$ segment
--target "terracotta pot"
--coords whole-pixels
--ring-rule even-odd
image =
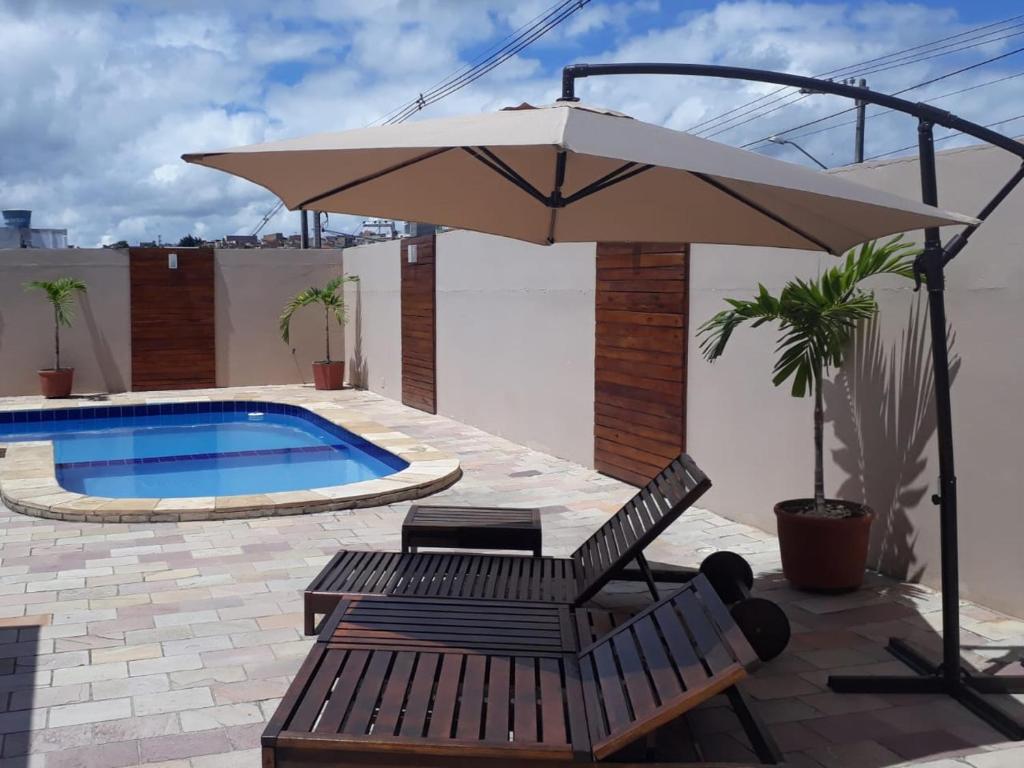
[[[806,508],[814,502],[809,499],[793,499],[776,503],[775,510],[784,575],[794,587],[805,590],[838,591],[856,590],[863,582],[868,550],[870,527],[874,518],[874,512],[864,504],[828,499],[830,505],[841,505],[849,510],[850,514],[844,517],[824,517],[792,511]]]
[[[73,367],[63,369],[50,369],[38,371],[42,396],[46,398],[67,398],[72,391],[74,371]]]
[[[338,390],[343,388],[343,384],[345,367],[344,362],[336,361],[330,362],[313,362],[313,368],[315,388],[318,390]]]

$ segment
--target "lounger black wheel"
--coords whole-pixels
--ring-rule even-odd
[[[730,609],[733,618],[761,660],[768,661],[780,655],[788,644],[791,634],[790,624],[785,612],[775,603],[764,598],[748,597],[733,604]]]
[[[738,602],[748,596],[753,584],[753,571],[747,560],[740,555],[729,551],[720,551],[708,555],[701,563],[699,569],[707,578],[721,598],[727,604]]]
[[[791,634],[788,618],[779,606],[767,599],[750,597],[750,593],[753,583],[753,571],[747,560],[738,554],[728,551],[720,551],[707,556],[700,565],[700,572],[704,574],[725,603],[729,605],[735,620],[762,661],[767,661],[778,656],[785,649]]]

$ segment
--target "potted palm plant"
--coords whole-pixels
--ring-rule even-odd
[[[319,305],[323,308],[325,325],[325,360],[313,362],[314,383],[317,390],[336,390],[342,388],[344,377],[344,361],[331,361],[330,342],[330,330],[332,316],[339,326],[343,326],[347,319],[344,299],[338,292],[345,283],[359,281],[357,276],[342,275],[331,280],[322,288],[311,287],[302,291],[291,299],[285,307],[280,317],[280,329],[282,338],[285,343],[290,343],[290,325],[292,317],[297,310],[305,306]]]
[[[32,281],[24,285],[26,291],[39,290],[44,292],[53,309],[54,321],[55,364],[53,369],[38,370],[42,395],[47,398],[63,398],[70,395],[73,385],[74,368],[61,368],[60,351],[60,327],[71,327],[74,316],[73,307],[75,295],[86,292],[86,285],[80,280],[69,277],[64,277],[51,281]]]
[[[753,327],[776,322],[782,334],[777,346],[778,357],[772,374],[774,386],[790,380],[792,397],[814,396],[814,468],[813,497],[780,501],[775,507],[783,570],[788,580],[798,588],[821,590],[854,590],[863,582],[873,511],[864,504],[825,497],[823,459],[823,428],[824,416],[822,386],[827,370],[841,367],[854,330],[861,321],[874,317],[879,309],[874,294],[860,286],[865,279],[881,275],[913,276],[913,258],[920,252],[898,236],[882,244],[871,241],[848,253],[843,263],[825,270],[816,280],[792,279],[776,297],[761,284],[757,297],[749,301],[726,299],[730,306],[706,322],[698,329],[703,357],[712,362],[722,355],[735,328],[747,322]]]

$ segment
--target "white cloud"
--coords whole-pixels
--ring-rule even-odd
[[[71,241],[84,246],[123,239],[175,239],[190,231],[209,236],[251,231],[273,203],[273,196],[253,184],[180,162],[181,153],[365,125],[432,86],[550,7],[554,0],[383,0],[234,0],[213,6],[204,0],[138,0],[129,6],[96,0],[0,2],[0,50],[4,51],[4,87],[0,95],[0,206],[34,208],[39,225],[68,226]],[[429,108],[422,116],[489,110],[526,101],[543,104],[559,95],[559,66],[577,60],[681,60],[776,68],[810,75],[966,30],[954,10],[895,2],[855,6],[832,3],[727,2],[704,9],[651,0],[595,0],[567,23],[483,79]],[[596,78],[580,82],[579,92],[587,99],[672,127],[685,128],[775,89],[770,85],[678,78]],[[830,113],[843,105],[830,97],[809,97],[715,137],[738,145]],[[1014,114],[1010,97],[1024,79],[967,93],[939,104],[987,122]],[[871,87],[893,90],[955,68],[964,54],[870,75]],[[802,138],[803,146],[831,165],[849,161],[852,126]],[[890,116],[868,121],[869,154],[913,141],[905,120]],[[1015,71],[1010,60],[910,94],[914,98],[926,98]],[[268,223],[268,230],[295,231],[299,215],[284,211]],[[771,146],[766,151],[798,162],[791,148]],[[334,216],[330,227],[352,226],[353,220]],[[1013,40],[993,44],[991,52],[1006,51]]]

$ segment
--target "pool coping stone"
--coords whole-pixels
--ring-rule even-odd
[[[310,489],[228,496],[171,498],[117,498],[93,496],[65,490],[57,481],[52,441],[25,441],[0,445],[0,500],[12,510],[31,516],[77,522],[121,523],[144,522],[170,522],[280,516],[382,505],[425,497],[449,486],[461,478],[462,470],[458,458],[373,421],[345,406],[329,402],[318,404],[282,396],[278,398],[247,398],[247,402],[276,403],[301,408],[404,460],[409,466],[391,475],[349,484]],[[61,403],[52,409],[67,409],[66,403]],[[167,398],[160,398],[159,404],[169,403]]]

